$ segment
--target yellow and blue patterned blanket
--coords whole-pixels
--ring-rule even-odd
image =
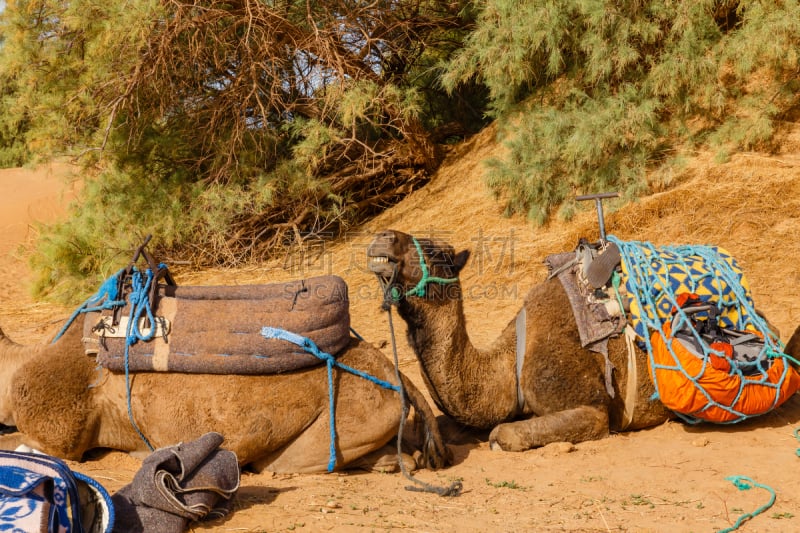
[[[629,319],[639,338],[643,341],[649,337],[648,329],[652,330],[671,317],[674,309],[677,305],[676,296],[681,293],[694,293],[706,302],[715,304],[719,310],[718,319],[722,327],[742,330],[751,329],[762,330],[753,323],[760,321],[755,315],[750,288],[743,272],[734,258],[727,250],[714,246],[672,246],[656,247],[650,243],[634,241],[624,241],[609,235],[609,240],[620,248],[623,283],[628,295],[630,307]]]

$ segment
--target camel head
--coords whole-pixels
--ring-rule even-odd
[[[468,250],[456,253],[453,247],[443,242],[422,238],[418,239],[408,234],[393,230],[386,230],[377,234],[367,250],[368,268],[375,273],[384,290],[387,301],[399,302],[410,297],[417,297],[435,300],[460,298],[460,286],[458,274],[465,265],[470,255]]]

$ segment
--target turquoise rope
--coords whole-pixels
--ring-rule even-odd
[[[799,443],[800,441],[800,428],[796,428],[793,433],[794,436]],[[799,458],[800,456],[800,449],[799,447],[796,451],[796,454]]]
[[[755,486],[767,490],[770,494],[770,498],[767,503],[759,507],[754,512],[742,514],[732,526],[719,531],[718,533],[729,533],[736,530],[746,521],[762,513],[771,507],[774,503],[776,499],[776,493],[772,488],[766,485],[758,483],[745,476],[729,476],[724,479],[731,481],[740,490],[748,490]]]
[[[336,452],[335,445],[336,439],[334,389],[332,371],[333,367],[339,368],[369,381],[396,392],[400,392],[400,387],[350,367],[337,361],[331,354],[321,351],[311,339],[280,328],[266,326],[261,329],[261,335],[268,339],[281,339],[292,343],[300,347],[305,351],[314,355],[326,363],[329,394],[330,438],[328,472],[332,472],[336,465]]]
[[[681,372],[705,396],[707,403],[700,411],[716,406],[737,417],[725,424],[735,423],[758,415],[748,415],[737,411],[731,407],[736,404],[746,385],[756,383],[777,390],[770,410],[778,403],[780,387],[789,370],[789,364],[785,365],[782,376],[777,383],[769,383],[766,372],[762,370],[759,378],[744,375],[739,367],[733,364],[732,371],[740,377],[740,386],[735,399],[731,402],[731,406],[724,406],[713,400],[710,396],[697,382],[709,364],[708,354],[723,355],[709,347],[693,328],[687,314],[678,307],[676,296],[670,287],[660,287],[656,267],[660,267],[660,272],[669,273],[669,263],[660,255],[652,244],[639,242],[624,242],[610,234],[607,239],[617,245],[629,274],[627,283],[631,297],[635,299],[642,313],[641,320],[645,327],[643,338],[651,362],[651,375],[656,391],[653,398],[660,398],[659,386],[655,373],[656,369],[664,369]],[[793,361],[788,355],[782,353],[783,345],[771,331],[763,318],[759,316],[743,289],[738,275],[727,262],[720,260],[717,252],[710,247],[700,246],[663,247],[662,250],[677,256],[676,260],[684,272],[689,272],[686,258],[697,255],[708,265],[713,265],[706,277],[711,276],[717,288],[727,287],[735,298],[727,307],[736,307],[739,323],[732,326],[738,329],[746,329],[746,325],[752,325],[763,334],[765,345],[761,355],[771,358],[783,357]],[[657,316],[651,318],[645,310],[657,310],[657,302],[651,289],[658,283],[662,294],[678,312],[677,328],[687,327],[704,349],[703,365],[697,376],[689,375],[680,363],[672,347],[673,339],[663,339],[672,355],[675,366],[656,364],[653,358],[649,331],[661,331],[662,325]],[[687,423],[695,424],[703,421],[691,414],[675,413]],[[687,280],[691,292],[696,290],[701,279],[691,278]],[[717,306],[726,306],[725,302],[719,301]],[[649,257],[644,250],[651,252]]]
[[[419,258],[420,268],[422,272],[422,276],[416,286],[405,293],[405,297],[413,296],[422,297],[425,295],[426,288],[429,283],[449,284],[457,282],[459,278],[445,278],[430,276],[428,267],[425,261],[425,257],[421,246],[417,239],[412,236],[412,240],[416,248]],[[396,300],[398,297],[394,291],[392,295]]]

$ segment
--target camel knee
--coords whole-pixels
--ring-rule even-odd
[[[18,432],[14,433],[5,434],[0,436],[0,450],[8,451],[12,451],[16,449],[22,445],[27,445],[23,434]]]
[[[583,406],[576,408],[519,421],[501,424],[495,427],[490,434],[489,438],[491,450],[522,451],[556,442],[568,442],[575,443],[603,438],[609,435],[608,414],[606,409],[589,406]]]

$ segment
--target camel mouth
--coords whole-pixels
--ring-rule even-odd
[[[391,276],[395,269],[397,262],[388,256],[386,255],[370,255],[368,258],[368,267],[370,271],[380,276],[388,277]]]

